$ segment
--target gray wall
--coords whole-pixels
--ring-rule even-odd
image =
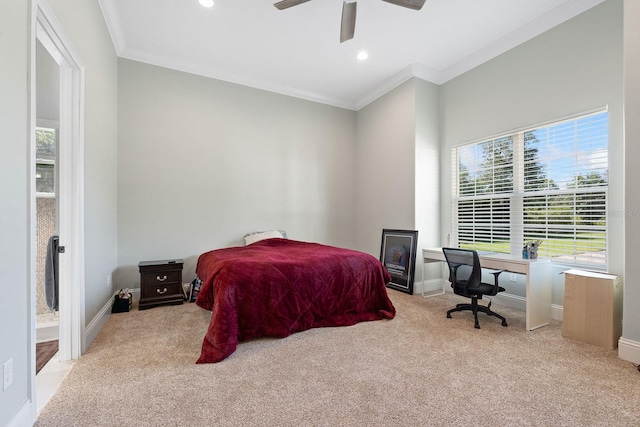
[[[0,53],[3,59],[0,69],[0,121],[2,152],[0,159],[0,197],[2,201],[2,217],[0,229],[4,242],[0,247],[0,270],[5,284],[13,284],[11,298],[2,298],[0,302],[0,364],[13,358],[15,379],[9,389],[3,392],[0,401],[0,425],[6,425],[17,419],[30,419],[33,402],[29,402],[31,374],[36,369],[30,365],[32,316],[31,308],[29,243],[31,239],[29,217],[29,175],[31,160],[28,155],[28,102],[27,77],[29,73],[30,1],[26,0],[0,1]],[[85,125],[85,203],[86,285],[85,318],[89,323],[108,300],[112,290],[106,288],[105,276],[116,268],[116,183],[117,87],[116,56],[97,1],[73,0],[49,0],[49,4],[74,48],[84,62],[86,74]]]
[[[422,277],[422,248],[436,247],[440,246],[440,232],[441,228],[440,211],[440,176],[441,172],[439,162],[441,149],[440,144],[440,87],[434,84],[419,79],[415,79],[416,100],[415,167],[415,197],[416,221],[415,226],[419,233],[418,252],[416,262],[416,280],[425,280],[434,276],[441,266],[437,263],[425,266],[426,277]]]
[[[0,140],[0,199],[2,203],[0,225],[0,233],[3,237],[3,243],[0,247],[0,275],[3,281],[3,289],[11,288],[10,297],[0,298],[0,365],[13,358],[14,377],[12,386],[2,393],[0,400],[0,425],[7,425],[28,401],[31,368],[29,364],[30,344],[29,339],[30,323],[29,319],[31,302],[28,290],[28,238],[29,234],[27,141],[28,115],[27,95],[28,33],[26,26],[28,22],[28,0],[18,0],[11,2],[0,2],[0,54],[2,58],[0,69],[0,129],[2,133]]]
[[[117,260],[117,188],[116,184],[117,160],[117,57],[99,5],[97,0],[47,0],[85,67],[85,111],[84,178],[85,216],[85,323],[90,323],[113,294],[113,288],[107,286],[107,277],[115,271]]]
[[[640,192],[636,184],[640,182],[640,10],[640,3],[636,0],[625,0],[624,41],[625,127],[625,178],[626,184],[624,188],[626,217],[625,232],[626,238],[624,242],[626,262],[625,269],[624,308],[623,337],[636,342],[640,342],[640,287],[637,279],[640,275],[640,218]]]
[[[414,229],[415,223],[415,97],[415,80],[411,79],[360,110],[357,115],[356,208],[357,249],[378,257],[380,253],[381,237],[382,229]]]
[[[119,61],[118,224],[118,287],[139,287],[138,261],[173,258],[185,258],[184,280],[192,280],[198,255],[205,251],[244,243],[241,239],[247,232],[270,229],[284,229],[292,239],[353,247],[355,239],[354,220],[355,112],[128,60]]]
[[[118,90],[118,62],[114,47],[97,0],[48,0],[66,34],[85,66],[85,130],[84,161],[85,267],[85,320],[87,324],[97,315],[112,294],[114,289],[107,287],[107,277],[115,271],[117,259],[117,191],[116,180],[118,108],[117,102]]]
[[[356,224],[358,249],[379,257],[382,229],[399,229],[418,230],[418,253],[422,247],[437,246],[439,231],[439,110],[439,86],[422,80],[412,78],[359,111],[357,117],[357,169]],[[422,281],[422,257],[418,255],[416,261],[415,282]]]

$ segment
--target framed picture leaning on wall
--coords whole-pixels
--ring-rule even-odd
[[[380,260],[388,272],[391,277],[391,281],[386,286],[406,293],[413,294],[413,288],[417,245],[418,231],[414,230],[401,230],[383,229],[380,256]]]

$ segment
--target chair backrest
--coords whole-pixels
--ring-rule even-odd
[[[467,296],[466,289],[470,287],[475,289],[481,283],[482,273],[478,254],[475,250],[471,250],[455,248],[444,248],[442,249],[448,264],[450,273],[450,280],[455,293]]]

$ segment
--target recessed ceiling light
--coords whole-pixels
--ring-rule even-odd
[[[358,60],[363,61],[367,59],[368,57],[368,53],[364,51],[362,51],[358,53],[357,58]]]
[[[203,6],[209,8],[213,7],[214,3],[214,1],[212,0],[199,0],[199,3]]]

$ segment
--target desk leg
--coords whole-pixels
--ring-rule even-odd
[[[529,272],[526,276],[526,329],[530,331],[549,324],[551,317],[551,263],[546,262],[544,263],[533,263],[529,264]]]
[[[422,295],[424,298],[442,295],[445,293],[445,280],[441,279],[442,288],[441,290],[437,290],[432,293],[426,294],[425,291],[426,283],[425,277],[426,275],[425,266],[427,263],[436,262],[440,262],[440,261],[428,259],[423,259],[422,273]]]

